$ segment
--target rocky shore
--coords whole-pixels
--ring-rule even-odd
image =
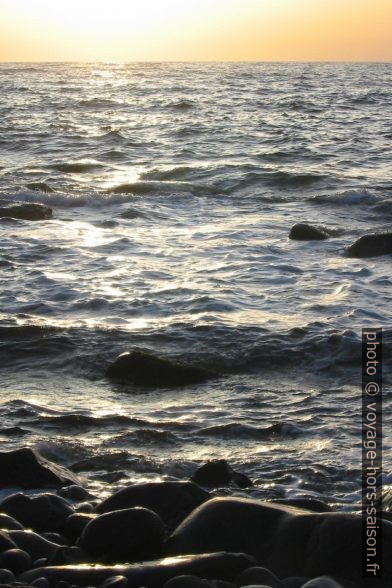
[[[369,584],[361,578],[361,516],[334,512],[320,502],[305,499],[292,504],[282,504],[238,497],[214,497],[213,490],[231,483],[242,489],[253,485],[246,475],[234,471],[226,462],[210,462],[201,467],[189,481],[145,483],[126,487],[101,501],[82,486],[80,480],[71,472],[43,458],[31,448],[0,453],[0,490],[10,490],[0,504],[0,586],[33,586],[37,588],[100,587],[230,588],[246,586],[277,588],[352,588]],[[389,556],[392,548],[392,522],[380,521],[383,531],[384,579],[370,585],[380,587],[391,586],[392,566]]]

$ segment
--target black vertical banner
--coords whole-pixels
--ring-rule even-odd
[[[362,572],[363,578],[382,578],[382,520],[381,516],[382,506],[382,329],[378,328],[362,329],[362,510],[363,514],[362,525]]]

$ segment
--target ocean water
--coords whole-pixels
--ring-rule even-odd
[[[0,341],[1,369],[0,439],[2,450],[28,445],[79,473],[91,489],[103,496],[132,481],[187,478],[207,458],[225,458],[256,482],[248,494],[266,498],[314,496],[345,510],[359,502],[361,445],[361,328],[384,327],[384,469],[391,471],[391,407],[388,385],[391,355],[391,256],[351,260],[344,248],[365,232],[390,230],[392,218],[392,64],[92,64],[0,64],[0,199],[45,203],[53,207],[53,220],[34,222],[0,219]],[[222,378],[202,385],[156,391],[116,385],[105,379],[105,369],[120,352],[137,349],[221,371]],[[289,241],[290,226],[299,221],[321,224],[334,231],[332,239],[318,242]]]

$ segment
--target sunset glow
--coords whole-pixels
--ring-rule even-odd
[[[210,60],[364,60],[387,61],[392,58],[392,3],[388,0],[348,0],[344,2],[320,0],[316,3],[309,0],[281,0],[274,2],[263,0],[168,0],[113,0],[109,2],[101,0],[0,0],[0,61],[117,60],[121,61]]]

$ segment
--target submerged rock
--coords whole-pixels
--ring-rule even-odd
[[[54,588],[62,580],[72,585],[83,586],[100,586],[107,580],[116,575],[125,576],[130,586],[147,586],[151,588],[160,588],[168,581],[178,576],[189,575],[207,579],[229,580],[235,578],[241,571],[254,565],[255,561],[252,557],[241,553],[234,553],[221,552],[219,553],[198,555],[172,558],[138,565],[109,567],[101,566],[94,567],[86,566],[46,567],[28,571],[20,576],[18,580],[31,584],[34,580],[42,577],[48,580],[50,588]]]
[[[33,221],[38,220],[44,220],[52,218],[52,209],[44,204],[24,202],[16,202],[0,201],[0,219],[5,217],[23,220],[29,220]]]
[[[26,184],[26,186],[29,190],[37,191],[45,193],[54,193],[55,190],[45,182],[33,182]]]
[[[89,522],[84,529],[79,542],[81,547],[88,553],[96,557],[104,557],[105,561],[115,563],[122,561],[130,562],[153,557],[160,553],[162,549],[164,536],[164,525],[159,516],[151,510],[140,507],[120,510],[103,514]]]
[[[195,483],[204,486],[214,488],[222,487],[234,483],[243,488],[249,487],[253,485],[252,481],[245,475],[234,470],[226,460],[211,460],[198,468],[191,478]]]
[[[362,258],[380,256],[392,253],[392,233],[382,233],[378,234],[370,234],[364,235],[347,248],[347,252],[350,257]]]
[[[289,234],[289,238],[293,240],[323,240],[328,239],[330,235],[326,229],[315,226],[305,223],[296,223],[291,229]]]
[[[68,470],[43,458],[38,452],[30,448],[23,448],[14,451],[4,452],[0,452],[0,488],[14,487],[18,487],[27,489],[61,487],[67,485],[80,483],[78,478]]]
[[[166,358],[158,357],[148,353],[136,351],[122,353],[108,368],[106,372],[106,376],[112,379],[131,383],[137,386],[157,388],[168,387],[178,387],[205,382],[207,380],[217,376],[218,375],[199,367],[189,366],[181,364]]]
[[[256,500],[236,498],[221,498],[208,501],[193,512],[174,532],[168,542],[167,553],[173,555],[184,553],[214,552],[224,548],[228,550],[248,553],[256,558],[258,564],[269,569],[279,577],[300,576],[311,578],[324,575],[337,576],[356,581],[361,580],[361,569],[357,562],[361,560],[361,537],[362,521],[360,516],[341,513],[328,513],[316,514],[286,506],[274,505]],[[382,522],[384,554],[392,550],[392,523]],[[392,581],[392,567],[390,559],[384,557],[384,578]]]
[[[64,527],[66,519],[74,512],[65,500],[58,496],[51,494],[42,494],[35,497],[31,497],[20,493],[9,496],[0,503],[0,509],[18,520],[26,527],[38,531],[61,531]]]
[[[210,498],[210,494],[191,482],[149,482],[130,486],[117,492],[105,500],[97,506],[96,511],[101,514],[102,513],[139,506],[152,510],[158,514],[168,527],[174,528],[176,526],[195,509]]]

